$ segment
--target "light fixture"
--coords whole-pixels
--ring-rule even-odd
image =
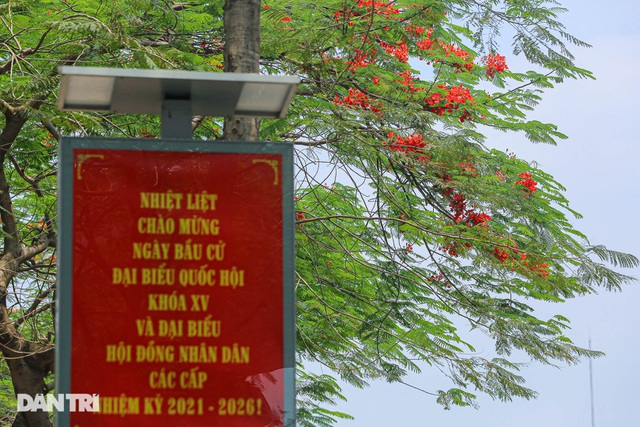
[[[161,114],[163,122],[163,138],[167,132],[169,137],[184,137],[187,129],[191,130],[191,117],[195,115],[218,116],[284,117],[300,81],[296,76],[271,76],[243,73],[233,73],[197,72],[177,70],[151,70],[61,66],[58,70],[61,77],[60,95],[58,99],[58,110],[106,111],[135,114]]]

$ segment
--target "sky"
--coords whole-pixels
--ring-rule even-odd
[[[558,124],[560,131],[570,137],[556,146],[534,145],[521,136],[489,135],[488,146],[512,150],[521,158],[537,163],[566,187],[571,206],[585,216],[573,223],[590,238],[590,244],[603,244],[610,248],[640,256],[640,249],[636,242],[640,234],[640,174],[637,164],[640,160],[637,101],[640,97],[640,56],[638,52],[640,44],[640,3],[636,0],[614,0],[605,4],[595,0],[558,0],[569,12],[560,17],[569,32],[592,45],[591,49],[573,48],[578,65],[594,72],[596,80],[569,81],[548,92],[530,118]],[[574,427],[591,426],[589,362],[585,360],[581,365],[556,367],[530,365],[522,371],[528,386],[540,392],[536,400],[516,400],[510,403],[496,402],[485,396],[479,399],[479,409],[457,408],[447,411],[436,404],[434,398],[400,384],[372,382],[369,388],[361,390],[344,384],[343,391],[348,400],[336,408],[357,418],[353,421],[339,421],[337,427],[439,426],[444,425],[486,427]],[[607,356],[592,361],[595,427],[635,427],[639,425],[638,386],[640,382],[640,324],[639,320],[640,286],[639,282],[618,293],[604,292],[544,307],[544,314],[563,314],[571,319],[572,330],[567,333],[576,344],[587,347],[590,336],[593,348],[605,352]],[[424,374],[409,376],[408,382],[433,390],[450,386],[427,370]],[[622,271],[640,278],[640,269]],[[508,64],[518,62],[505,51]],[[492,351],[488,340],[486,350],[477,348],[480,353]]]

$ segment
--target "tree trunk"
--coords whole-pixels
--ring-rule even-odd
[[[260,0],[227,0],[224,9],[225,42],[224,65],[224,72],[259,73],[260,31],[260,18],[261,4]],[[259,119],[250,117],[225,117],[223,140],[259,140]]]
[[[53,241],[45,233],[30,246],[21,247],[16,219],[12,204],[11,191],[4,166],[7,155],[29,117],[26,106],[13,107],[5,103],[0,106],[5,118],[5,125],[0,134],[0,216],[2,227],[4,244],[0,261],[0,351],[9,368],[15,394],[28,394],[33,398],[38,394],[44,394],[48,392],[44,379],[53,370],[54,360],[54,346],[50,343],[39,343],[25,339],[10,318],[7,309],[7,298],[9,286],[21,264],[43,251]],[[49,413],[45,411],[18,413],[12,425],[14,427],[50,427]],[[36,110],[40,107],[41,101],[35,100],[29,105]],[[37,309],[37,305],[32,308]]]
[[[24,356],[13,359],[8,359],[7,363],[11,372],[12,381],[16,394],[29,394],[32,398],[39,394],[43,394],[47,393],[44,377],[48,374],[50,363],[53,363],[53,348],[50,352],[40,353],[33,356]],[[50,421],[48,412],[40,410],[36,412],[19,412],[13,422],[12,427],[49,427],[52,425]],[[41,357],[46,354],[49,357]]]
[[[44,379],[53,369],[54,361],[54,346],[50,343],[38,343],[26,340],[16,328],[9,318],[4,297],[0,304],[0,350],[9,368],[15,394],[27,394],[33,398],[37,395],[44,394],[48,392]],[[12,427],[48,427],[52,426],[47,411],[38,411],[36,412],[19,412],[14,420]],[[7,285],[19,265],[20,258],[16,259],[12,254],[5,254],[0,261],[0,268],[3,272],[0,276],[0,289],[6,291]]]

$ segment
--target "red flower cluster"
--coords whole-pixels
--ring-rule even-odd
[[[513,261],[519,259],[523,262],[527,257],[525,253],[520,253],[518,249],[517,250],[517,245],[514,244],[514,247],[510,247],[513,254],[509,255],[505,248],[494,247],[494,254],[499,261],[503,263],[508,259],[510,259]],[[524,265],[529,265],[525,260]]]
[[[466,222],[468,226],[482,225],[487,223],[491,220],[491,216],[487,214],[483,213],[479,213],[474,211],[467,213],[467,217]]]
[[[464,221],[468,227],[472,227],[473,226],[486,224],[491,220],[491,216],[485,213],[477,212],[473,209],[467,209],[467,202],[464,196],[458,193],[457,193],[452,196],[449,204],[449,208],[453,214],[453,220],[459,223]]]
[[[427,100],[428,105],[430,110],[435,112],[439,115],[443,114],[445,110],[445,108],[441,107],[436,107],[436,105],[441,104],[444,98],[442,94],[440,93],[432,93],[428,99]]]
[[[429,38],[427,39],[422,39],[418,41],[416,43],[419,50],[422,50],[427,51],[433,49],[433,45],[434,41]]]
[[[439,282],[444,280],[444,274],[442,273],[440,273],[436,275],[431,275],[429,279],[426,280],[429,282]]]
[[[50,133],[49,137],[45,137],[43,141],[42,140],[42,145],[46,147],[48,147],[52,146],[51,140],[53,137]]]
[[[355,73],[358,68],[365,68],[372,62],[367,59],[367,54],[358,48],[355,52],[355,55],[352,61],[345,61],[346,65],[348,65],[348,69]]]
[[[533,176],[527,172],[523,172],[517,176],[522,179],[515,182],[515,185],[520,185],[526,188],[527,190],[523,197],[527,197],[533,194],[537,189],[536,187],[538,183],[531,178]]]
[[[494,254],[499,261],[503,263],[508,259],[508,255],[506,251],[502,248],[494,247]]]
[[[444,187],[441,191],[442,197],[450,197],[448,209],[453,213],[453,220],[457,223],[463,223],[470,227],[479,226],[488,227],[491,216],[483,212],[479,212],[472,208],[468,208],[468,203],[464,195],[456,192],[454,188],[450,187]],[[452,256],[459,257],[459,242],[452,241],[439,249]],[[464,172],[470,173],[471,176],[477,176],[477,170],[471,162],[461,162],[461,166]],[[442,178],[445,183],[451,181],[451,177],[445,173]],[[472,244],[468,242],[464,242],[464,248],[472,248]],[[434,185],[434,188],[438,188],[438,185]]]
[[[335,20],[339,22],[342,18],[347,22],[349,26],[354,26],[354,23],[350,21],[351,16],[352,17],[357,15],[352,12],[347,13],[349,14],[345,14],[341,11],[337,11],[333,16]],[[343,17],[344,14],[344,18],[341,17]]]
[[[396,74],[403,79],[401,80],[394,80],[402,83],[408,89],[403,91],[411,93],[416,93],[421,91],[424,89],[415,88],[415,81],[420,79],[416,79],[412,74],[410,70],[406,70],[401,73]]]
[[[357,6],[357,7],[371,9],[372,6],[375,14],[386,15],[399,14],[399,9],[394,7],[393,5],[396,1],[383,2],[379,1],[365,0],[359,0]]]
[[[369,110],[377,114],[381,114],[381,110],[372,104],[368,96],[364,93],[358,89],[350,88],[348,91],[348,95],[342,99],[337,95],[334,98],[333,102],[338,105],[342,105],[353,106],[359,107],[365,110]]]
[[[388,138],[392,141],[395,137],[395,142],[390,142],[388,147],[392,150],[402,152],[404,153],[415,152],[419,153],[418,160],[422,162],[427,162],[430,158],[429,154],[424,152],[422,149],[426,146],[426,142],[423,139],[422,135],[418,133],[415,133],[405,138],[396,135],[392,132],[388,132]],[[382,144],[387,145],[387,142]]]
[[[468,89],[462,86],[455,86],[450,89],[448,95],[447,93],[446,100],[450,103],[459,103],[461,104],[467,101],[472,101],[474,100]]]
[[[428,33],[426,29],[424,27],[420,26],[415,26],[410,24],[405,27],[405,29],[408,34],[412,34],[418,36],[420,36],[426,32],[430,38],[433,32],[433,29],[429,29],[430,33]]]
[[[467,203],[466,199],[463,195],[455,193],[452,197],[449,204],[449,209],[453,212],[455,221],[460,222],[466,214],[467,210]]]
[[[501,73],[509,68],[506,64],[504,56],[497,54],[490,54],[481,59],[483,63],[486,67],[485,73],[489,78],[493,78],[496,73]]]
[[[462,114],[459,119],[461,123],[463,123],[467,120],[473,120],[473,118],[471,114],[468,110],[464,109]]]
[[[548,263],[543,263],[541,264],[533,264],[529,265],[530,270],[535,273],[540,277],[549,277],[548,267]],[[528,265],[527,261],[526,263],[525,261],[524,265]]]
[[[463,70],[472,71],[474,66],[473,58],[469,52],[452,44],[447,44],[441,40],[437,40],[438,45],[440,45],[444,51],[446,57],[457,57],[462,63],[455,61],[449,64],[461,71]],[[414,34],[419,37],[425,34],[422,38],[416,41],[416,45],[420,51],[431,51],[433,48],[435,43],[432,37],[434,31],[432,27],[427,30],[423,27],[408,26],[406,31],[410,34]],[[437,63],[442,62],[441,60],[436,60],[433,62]]]
[[[428,282],[433,283],[437,283],[441,284],[445,286],[447,290],[451,290],[452,288],[451,284],[450,284],[449,280],[446,280],[444,275],[443,273],[439,273],[436,275],[431,275],[427,280]]]
[[[477,170],[471,161],[469,162],[461,162],[460,165],[462,169],[462,171],[469,174],[469,176],[473,177],[477,177]]]
[[[387,16],[399,14],[400,10],[393,6],[394,1],[389,2],[385,2],[366,0],[359,0],[355,8],[366,9],[366,11],[361,11],[344,8],[340,11],[335,12],[333,16],[336,21],[347,21],[349,26],[353,26],[355,24],[351,20],[351,18],[362,15],[372,9],[374,13],[380,15]]]
[[[407,44],[403,41],[402,42],[393,44],[380,40],[379,42],[381,47],[389,54],[393,55],[397,59],[401,62],[405,63],[408,62],[408,48]]]
[[[459,256],[459,252],[458,252],[460,245],[459,247],[459,242],[454,241],[450,243],[449,243],[443,248],[441,248],[443,251],[450,255],[454,257],[458,257]],[[468,249],[472,247],[472,244],[467,242],[468,243],[464,243],[464,247]]]
[[[428,105],[427,109],[441,116],[446,112],[450,113],[457,109],[468,101],[470,104],[474,102],[474,99],[469,90],[462,86],[455,86],[450,88],[445,85],[438,85],[438,88],[444,91],[446,93],[436,92],[432,93],[426,100]],[[470,113],[463,114],[466,120],[470,118]]]
[[[424,51],[428,51],[432,50],[434,42],[432,38],[434,30],[433,28],[429,28],[425,34],[426,38],[423,38],[417,41],[416,44],[419,50]],[[417,35],[421,35],[425,33],[425,30],[423,27],[414,27],[416,28],[412,28],[407,30],[411,33],[415,33]]]
[[[450,255],[456,257],[460,256],[459,255],[457,248],[457,242],[454,241],[446,245],[443,250]]]
[[[448,44],[438,39],[437,42],[443,49],[446,57],[457,57],[462,63],[457,62],[449,63],[452,67],[456,68],[460,71],[466,70],[472,73],[474,66],[474,60],[470,53],[463,49],[452,44]],[[422,38],[416,41],[416,45],[420,51],[431,51],[434,45],[433,34],[433,27],[427,30],[423,27],[417,27],[409,25],[407,28],[408,33]],[[485,67],[485,73],[489,78],[493,78],[496,73],[501,73],[508,69],[504,56],[499,54],[490,54],[482,58],[482,62]],[[435,63],[443,62],[440,60],[434,60]]]
[[[529,268],[530,271],[537,274],[540,277],[549,277],[548,267],[549,267],[548,263],[530,264],[527,260],[526,262],[527,257],[526,253],[520,253],[516,246],[511,248],[512,254],[510,255],[505,248],[501,248],[496,246],[494,249],[494,256],[502,263],[506,263],[504,262],[511,259],[512,270],[516,268],[512,266],[514,262],[521,261],[524,266]]]
[[[447,57],[455,56],[461,59],[465,64],[460,64],[456,63],[452,64],[455,68],[461,69],[465,69],[470,72],[473,70],[473,59],[467,51],[452,44],[446,44],[440,40],[439,43],[442,48],[443,48]]]

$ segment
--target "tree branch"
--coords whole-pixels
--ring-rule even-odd
[[[42,45],[46,37],[52,29],[47,29],[43,34],[37,44],[35,48],[30,48],[22,49],[11,57],[4,65],[0,66],[0,75],[4,74],[11,70],[14,64],[20,60],[24,59],[27,56],[32,55],[38,52]]]

